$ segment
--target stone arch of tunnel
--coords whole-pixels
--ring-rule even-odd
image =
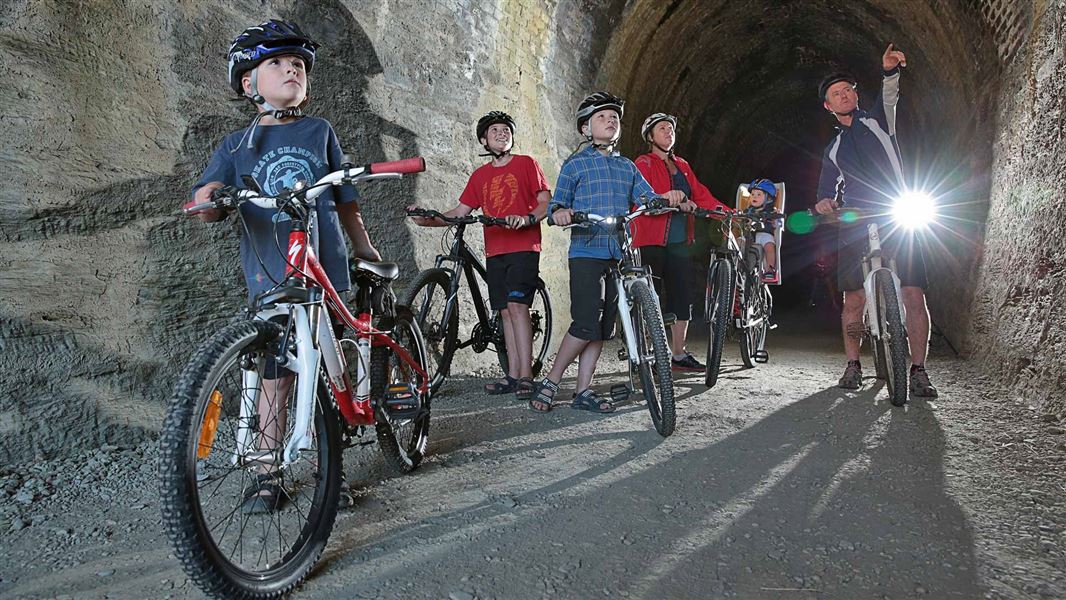
[[[731,204],[739,184],[758,176],[786,182],[789,209],[806,208],[814,199],[823,148],[833,136],[835,122],[817,99],[816,85],[827,72],[852,72],[859,80],[860,106],[870,106],[880,86],[881,56],[889,41],[907,53],[908,66],[903,74],[898,136],[910,183],[936,191],[948,231],[938,231],[941,260],[936,260],[934,281],[967,281],[977,257],[988,194],[987,172],[990,164],[997,58],[995,38],[976,7],[946,2],[899,3],[882,0],[848,3],[846,10],[831,2],[720,1],[688,0],[630,2],[613,31],[602,61],[598,83],[627,100],[622,152],[631,157],[647,151],[638,129],[646,115],[662,111],[679,116],[677,153],[691,162],[698,176],[719,199]],[[780,295],[785,304],[808,298],[813,258],[830,243],[824,235],[785,237],[783,266],[789,275]],[[965,333],[956,304],[934,300],[958,296],[930,293],[933,316],[952,338]]]

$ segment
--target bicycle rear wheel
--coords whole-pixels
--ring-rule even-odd
[[[451,274],[445,269],[435,268],[422,271],[410,286],[401,304],[410,307],[423,338],[427,356],[426,368],[430,378],[430,387],[432,395],[436,395],[448,375],[458,340],[458,302],[454,303],[448,312],[448,298],[452,284]]]
[[[707,319],[709,327],[708,346],[705,376],[705,384],[712,388],[717,382],[721,361],[723,347],[732,315],[734,295],[734,279],[732,262],[725,259],[718,259],[711,263],[708,273],[707,292],[706,297]]]
[[[740,334],[741,357],[746,368],[752,368],[757,365],[756,354],[764,351],[767,334],[769,330],[769,311],[767,286],[753,273],[749,273],[745,278],[744,311],[746,323]]]
[[[897,407],[906,404],[908,390],[907,383],[908,341],[895,286],[890,272],[878,271],[875,276],[876,292],[876,305],[881,337],[873,342],[879,347],[880,360],[884,361],[886,385],[891,403]]]
[[[670,354],[666,339],[666,335],[659,307],[648,285],[642,281],[635,281],[630,288],[632,304],[632,322],[636,338],[636,344],[639,355],[638,367],[640,384],[656,431],[664,438],[674,433],[676,420]]]
[[[245,321],[228,326],[204,343],[181,373],[169,402],[162,430],[159,470],[163,525],[188,576],[209,595],[221,598],[275,598],[292,591],[319,559],[336,517],[340,487],[341,460],[339,424],[325,385],[320,380],[308,446],[283,467],[281,451],[294,434],[296,381],[287,394],[277,393],[278,401],[266,403],[262,381],[264,359],[273,355],[282,332],[276,324],[260,321]],[[271,510],[249,509],[248,497],[265,493],[267,486],[278,486],[280,503]],[[262,419],[254,413],[264,411],[268,416]],[[242,418],[241,403],[248,405]]]
[[[389,466],[397,473],[407,473],[419,466],[424,457],[428,441],[430,418],[430,397],[418,391],[422,381],[413,366],[402,360],[397,352],[386,346],[377,346],[372,349],[370,371],[371,396],[377,404],[376,412],[376,431],[379,444]],[[383,318],[380,325],[381,330],[391,331],[391,336],[420,367],[425,368],[427,358],[418,327],[409,309],[399,305],[394,316]]]
[[[552,326],[552,316],[550,299],[544,281],[538,278],[536,288],[530,310],[530,318],[532,329],[532,376],[537,377],[542,369],[546,360],[551,338]],[[499,364],[504,374],[509,373],[509,360],[503,335],[500,317],[498,311],[494,314],[493,321],[498,332],[496,338],[497,356]]]

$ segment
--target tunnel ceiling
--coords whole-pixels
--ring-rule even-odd
[[[599,84],[627,98],[623,151],[629,157],[647,151],[638,132],[645,115],[662,110],[679,115],[678,154],[689,159],[700,177],[721,199],[731,199],[739,182],[758,175],[787,181],[806,194],[817,174],[817,161],[832,134],[833,122],[816,98],[816,85],[825,74],[839,70],[853,72],[860,82],[860,106],[870,107],[879,85],[880,56],[889,40],[908,53],[901,100],[900,141],[906,157],[921,153],[919,146],[936,147],[937,161],[948,163],[991,124],[991,106],[973,99],[992,97],[985,86],[997,64],[992,44],[981,43],[979,19],[972,9],[950,2],[887,2],[770,1],[642,0],[631,2],[611,38],[601,68]],[[792,207],[811,198],[794,198]]]

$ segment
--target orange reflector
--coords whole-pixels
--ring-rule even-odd
[[[222,403],[222,395],[217,389],[212,392],[203,420],[197,453],[198,459],[204,459],[210,454],[216,434],[220,418]]]

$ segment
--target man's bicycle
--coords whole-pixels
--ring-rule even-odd
[[[903,406],[907,402],[908,381],[909,345],[905,323],[906,313],[902,298],[901,285],[896,270],[895,257],[885,257],[882,250],[879,222],[873,214],[850,208],[840,208],[826,215],[819,215],[813,210],[797,213],[789,217],[794,222],[798,213],[807,222],[849,226],[863,226],[866,231],[866,251],[862,257],[863,287],[865,294],[864,321],[864,334],[872,341],[876,378],[885,380],[891,403],[896,406]],[[838,191],[837,203],[842,206],[841,196]]]
[[[658,296],[655,291],[649,267],[640,265],[633,247],[629,224],[637,217],[648,212],[666,208],[665,200],[656,198],[630,213],[606,217],[590,213],[574,212],[571,225],[598,228],[607,234],[616,236],[623,256],[609,272],[610,283],[617,289],[616,299],[629,369],[629,383],[612,386],[611,395],[615,402],[627,399],[639,387],[650,413],[654,427],[661,436],[666,437],[674,432],[676,421],[670,352]],[[549,216],[549,226],[554,223]]]
[[[292,590],[317,562],[334,525],[342,480],[341,451],[372,426],[389,466],[404,473],[418,466],[426,449],[430,419],[430,398],[425,352],[419,328],[407,308],[393,305],[390,286],[399,272],[396,264],[355,261],[358,289],[353,313],[341,299],[316,256],[313,245],[316,197],[332,186],[399,177],[424,170],[424,160],[417,158],[360,167],[347,165],[315,182],[269,198],[254,190],[217,189],[208,203],[185,206],[186,215],[213,208],[232,210],[247,202],[285,214],[293,220],[287,248],[287,267],[283,281],[255,299],[251,317],[222,328],[199,347],[181,372],[169,401],[161,435],[160,479],[163,525],[188,576],[208,594],[222,598],[276,598]],[[278,502],[265,510],[249,509],[249,501],[269,496]],[[344,333],[339,343],[333,328]]]
[[[761,215],[696,209],[696,216],[721,221],[722,243],[713,249],[713,256],[708,271],[705,301],[705,316],[709,327],[708,348],[704,383],[709,387],[716,385],[719,375],[724,342],[731,329],[739,334],[742,362],[748,369],[768,361],[769,356],[765,348],[768,332],[776,326],[771,323],[773,300],[769,287],[761,278],[762,248],[755,243],[754,226],[783,218],[780,214]],[[734,232],[735,228],[741,230],[744,241],[743,250]]]
[[[504,335],[504,326],[498,310],[490,313],[481,289],[487,273],[485,267],[464,241],[466,226],[479,223],[486,226],[508,226],[505,219],[480,215],[469,215],[462,217],[446,217],[436,210],[414,209],[407,212],[409,216],[436,218],[452,225],[452,243],[448,253],[437,255],[434,268],[423,270],[409,287],[402,303],[410,307],[423,332],[428,352],[431,391],[436,394],[450,372],[451,363],[456,351],[470,346],[478,354],[492,347],[505,376],[509,371],[509,362]],[[532,333],[532,374],[538,376],[548,352],[552,329],[552,316],[550,298],[544,282],[538,277],[530,310]],[[459,292],[464,276],[477,319],[469,338],[461,341],[459,331],[460,309]]]

